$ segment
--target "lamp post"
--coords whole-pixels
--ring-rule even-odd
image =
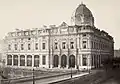
[[[71,79],[72,77],[72,56],[71,58]]]
[[[34,72],[34,67],[33,70],[33,84],[35,84]]]

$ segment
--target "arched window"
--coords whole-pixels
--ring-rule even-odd
[[[34,67],[39,67],[39,55],[35,55],[34,58]]]
[[[25,66],[25,56],[24,55],[20,55],[20,66]]]
[[[61,60],[61,67],[66,67],[67,61],[67,56],[66,55],[62,55]]]
[[[72,54],[69,58],[69,67],[75,67],[75,56],[73,55]]]
[[[13,57],[13,61],[14,65],[18,65],[18,55],[14,55]]]
[[[82,61],[83,59],[83,66],[87,66],[87,57],[84,53],[82,56],[83,57]]]
[[[27,55],[27,66],[32,66],[32,56],[31,55]]]
[[[53,63],[54,67],[58,67],[59,59],[58,55],[55,55],[53,61]]]
[[[7,65],[12,65],[12,55],[7,55]]]

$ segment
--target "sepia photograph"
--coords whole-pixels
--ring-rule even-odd
[[[0,84],[120,84],[120,38],[119,40],[120,34],[119,35],[120,27],[119,29],[120,22],[120,0],[0,0]]]

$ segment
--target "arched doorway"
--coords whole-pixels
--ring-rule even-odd
[[[74,69],[75,65],[75,56],[74,55],[70,55],[69,60],[69,67],[73,67]]]
[[[61,67],[66,67],[67,61],[67,56],[66,55],[62,55],[61,60]]]
[[[53,61],[53,65],[54,67],[58,67],[59,60],[59,56],[57,55],[55,55]]]

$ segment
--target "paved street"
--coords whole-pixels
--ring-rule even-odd
[[[55,73],[57,74],[54,73],[50,75],[51,74],[45,75],[47,74],[44,74],[45,76],[42,75],[42,76],[37,77],[37,81],[36,79],[35,84],[41,84],[39,83],[44,84],[46,84],[58,81],[70,79],[71,78],[71,74],[69,73],[68,75],[68,71],[67,73],[62,74],[64,73]],[[19,79],[15,80],[17,79],[10,81],[10,84],[28,84],[32,84],[33,82],[32,78],[22,78],[22,80],[21,78]],[[78,77],[79,76],[86,75],[89,73],[87,72],[77,72],[76,74],[76,71],[73,75],[73,77]],[[21,80],[21,82],[19,81]],[[14,83],[14,82],[15,82],[16,83]]]
[[[115,80],[113,79],[115,78],[112,78],[103,83],[101,84],[120,84],[120,83],[119,83]]]
[[[74,78],[75,74],[72,79],[70,78],[71,76],[70,74],[66,75],[64,75],[53,77],[46,78],[44,79],[45,78],[38,80],[37,81],[36,79],[35,84],[49,84],[47,83],[54,84],[120,84],[120,79],[119,81],[120,77],[120,69],[115,69],[111,70],[113,69],[108,69],[108,71],[102,70],[100,70],[96,71],[98,70],[94,70],[89,74],[84,76],[80,76],[80,73],[79,75],[78,73],[79,77],[76,75],[77,77]],[[30,81],[26,81],[18,83],[15,84],[32,84],[32,80]],[[12,84],[14,83],[9,83]],[[83,74],[82,72],[81,74]]]
[[[113,77],[106,81],[100,84],[120,84],[120,69],[117,69],[112,72],[111,73]]]
[[[104,71],[101,71],[97,72],[99,71],[94,72],[96,71],[92,72],[91,74],[84,76],[75,78],[68,80],[55,83],[52,84],[92,84],[92,82],[97,80],[99,78],[103,78],[104,74]]]
[[[53,83],[56,84],[120,84],[120,69],[113,69],[115,70],[110,70],[106,72],[104,71],[105,72],[100,72],[96,74],[87,75],[87,76],[80,77],[73,79],[65,81],[64,81],[57,83]]]
[[[71,77],[70,73],[69,75],[65,75],[53,77],[43,79],[37,80],[36,79],[35,84],[47,84],[53,82],[64,80],[70,79]],[[16,83],[17,84],[33,84],[33,82],[31,81],[26,82]],[[81,75],[85,75],[89,73],[81,73]],[[73,77],[77,76],[75,77],[80,76],[80,74],[78,75],[73,75]]]

